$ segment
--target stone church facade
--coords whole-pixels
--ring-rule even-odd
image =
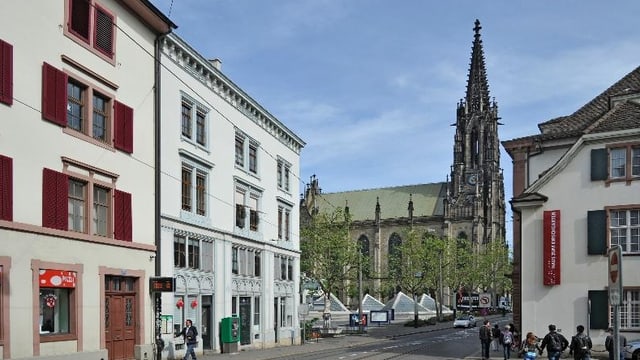
[[[352,221],[350,230],[351,238],[361,244],[362,251],[370,258],[370,274],[383,274],[387,266],[389,249],[401,243],[404,231],[410,227],[421,233],[452,239],[461,238],[469,239],[476,245],[505,240],[505,200],[502,170],[500,166],[500,145],[498,135],[498,108],[496,102],[490,99],[479,21],[476,19],[467,87],[465,98],[457,104],[457,117],[453,151],[453,163],[445,182],[419,184],[331,193],[323,193],[314,174],[308,183],[300,205],[301,224],[305,224],[314,212],[332,211],[335,206],[347,206]],[[393,294],[382,288],[382,279],[370,276],[363,283],[363,292],[382,300],[390,298]],[[348,305],[349,301],[347,294],[336,295]],[[445,299],[444,304],[451,304],[451,299]]]

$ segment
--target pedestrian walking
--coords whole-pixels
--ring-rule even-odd
[[[540,348],[540,355],[542,355],[546,347],[548,358],[550,360],[559,360],[561,354],[569,345],[568,341],[562,334],[558,333],[555,325],[553,324],[548,325],[549,333],[545,335],[542,341]]]
[[[492,338],[491,347],[493,351],[499,351],[499,347],[501,338],[500,339],[501,332],[498,324],[495,324],[493,328],[492,329]]]
[[[609,360],[614,360],[614,354],[615,349],[614,340],[615,338],[613,334],[613,328],[609,327],[606,331],[610,334],[605,338],[605,347],[609,354]],[[620,355],[619,359],[622,360],[624,359],[624,354],[623,350],[627,345],[627,340],[625,336],[619,333],[619,349]]]
[[[500,336],[503,347],[503,352],[504,360],[506,360],[510,359],[512,347],[514,343],[514,339],[513,335],[510,330],[510,326],[509,325],[505,325],[503,331],[502,331]]]
[[[489,320],[484,320],[483,325],[479,330],[479,338],[481,343],[483,360],[490,360],[490,346],[492,338],[491,331],[491,325]]]
[[[190,356],[192,360],[196,360],[196,355],[194,349],[197,345],[198,341],[197,340],[198,331],[193,325],[191,320],[187,319],[185,322],[185,326],[180,333],[176,334],[175,337],[183,336],[184,339],[187,346],[187,349],[183,360],[186,360]]]
[[[577,331],[576,335],[573,336],[569,347],[570,349],[570,356],[572,353],[575,360],[590,360],[591,351],[592,347],[592,342],[589,336],[584,333],[584,325],[578,325],[576,329]]]

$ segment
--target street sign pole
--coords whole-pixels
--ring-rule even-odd
[[[613,309],[613,330],[614,360],[620,360],[620,351],[619,330],[619,308],[622,303],[623,292],[622,279],[622,257],[621,248],[617,245],[613,245],[608,251],[608,279],[609,301]]]

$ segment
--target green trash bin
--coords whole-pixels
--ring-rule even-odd
[[[221,335],[222,347],[223,353],[235,353],[239,351],[240,329],[240,319],[236,315],[231,317],[226,317],[221,320]]]

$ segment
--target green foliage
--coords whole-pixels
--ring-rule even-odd
[[[349,226],[350,218],[341,208],[337,208],[331,213],[322,213],[315,215],[312,220],[301,232],[301,271],[311,278],[316,280],[325,294],[341,292],[345,280],[354,279],[357,271],[360,254],[357,244],[349,238]]]
[[[427,248],[418,232],[412,229],[404,232],[403,240],[397,246],[394,251],[389,253],[389,274],[394,283],[402,289],[402,291],[410,295],[416,293],[422,292],[426,287],[427,282],[428,260]]]

